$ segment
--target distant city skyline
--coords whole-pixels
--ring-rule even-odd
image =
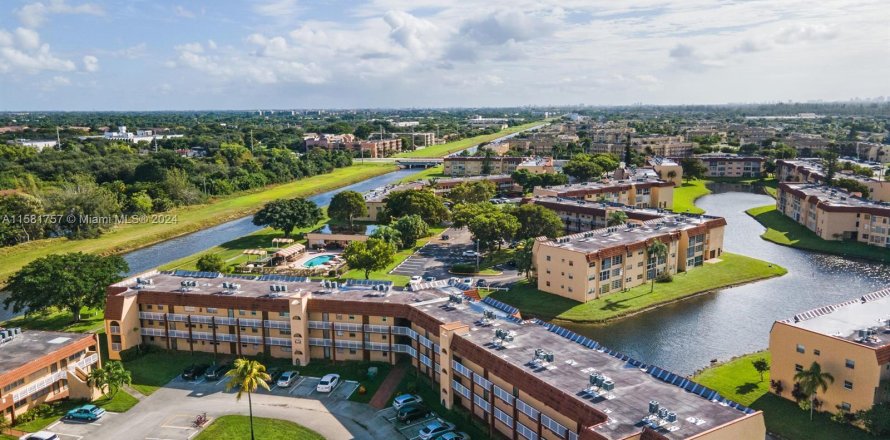
[[[890,5],[880,0],[774,1],[642,0],[630,2],[566,0],[560,1],[491,1],[391,0],[310,2],[293,0],[237,1],[206,1],[12,0],[0,4],[0,110],[127,110],[493,107],[535,105],[713,104],[890,98],[890,26]]]

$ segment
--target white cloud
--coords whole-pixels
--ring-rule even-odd
[[[174,12],[177,16],[185,18],[194,18],[195,14],[191,11],[185,7],[181,5],[177,5],[174,9]]]
[[[17,16],[24,25],[30,27],[38,27],[43,23],[48,15],[55,14],[76,14],[103,15],[104,11],[100,6],[90,3],[86,3],[78,5],[70,5],[64,0],[50,0],[48,3],[38,2],[28,4],[20,8],[17,12]]]
[[[99,65],[99,61],[97,57],[90,55],[88,55],[83,57],[82,61],[84,70],[88,72],[96,72],[100,69]]]
[[[24,28],[18,28],[12,33],[0,28],[0,73],[33,74],[43,71],[71,71],[76,70],[75,62],[60,58],[51,52],[49,44],[42,43],[39,34],[35,31]]]
[[[439,45],[439,30],[437,26],[428,20],[418,18],[409,13],[401,11],[388,11],[382,18],[391,28],[389,35],[391,39],[407,50],[419,55],[426,55],[433,51],[437,50]]]
[[[258,4],[254,6],[254,11],[261,16],[270,17],[284,17],[296,15],[301,9],[301,8],[296,0],[274,0]]]
[[[30,29],[22,28],[17,28],[15,32],[16,37],[21,47],[25,49],[30,50],[36,49],[40,47],[40,38],[39,34],[35,31]]]
[[[800,42],[809,42],[814,41],[829,40],[834,38],[838,35],[834,28],[830,26],[821,24],[800,24],[793,26],[782,28],[775,37],[776,42],[782,44],[792,44]]]

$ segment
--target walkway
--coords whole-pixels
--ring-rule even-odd
[[[368,404],[373,408],[382,409],[387,405],[389,399],[396,390],[398,386],[401,382],[408,370],[408,363],[400,363],[391,369],[389,373],[380,386]]]

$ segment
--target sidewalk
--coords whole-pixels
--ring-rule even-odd
[[[400,363],[391,370],[374,395],[369,403],[370,406],[377,409],[383,409],[387,404],[389,399],[396,390],[398,386],[401,382],[408,370],[408,363]]]

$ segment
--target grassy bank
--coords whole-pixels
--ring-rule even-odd
[[[769,353],[765,351],[741,357],[726,363],[705,370],[693,378],[697,382],[715,390],[725,397],[755,409],[763,411],[767,430],[789,440],[863,440],[876,438],[861,430],[848,425],[842,425],[831,421],[828,415],[816,412],[813,422],[809,420],[809,413],[800,409],[795,403],[769,393],[770,374],[766,372],[762,380],[752,365],[752,360],[763,357],[770,361]]]
[[[768,229],[760,237],[777,244],[808,250],[854,258],[859,258],[883,262],[890,262],[890,253],[887,249],[858,242],[848,241],[830,241],[822,239],[804,226],[794,221],[778,211],[775,205],[768,205],[747,210],[746,213]]]
[[[254,437],[265,440],[324,440],[323,436],[308,428],[289,421],[274,419],[254,417]],[[237,415],[222,416],[215,420],[197,436],[194,440],[241,440],[250,437],[249,417]]]
[[[175,223],[151,223],[122,225],[104,234],[97,239],[71,240],[61,238],[40,240],[16,246],[0,249],[0,284],[24,265],[33,260],[51,253],[84,252],[107,254],[123,253],[222,223],[256,212],[266,202],[285,197],[309,196],[348,185],[395,170],[396,165],[376,163],[359,165],[337,169],[333,172],[267,188],[259,191],[212,199],[210,203],[179,208],[164,214],[176,217]]]
[[[536,121],[516,126],[510,127],[497,133],[466,138],[444,144],[436,145],[413,151],[399,153],[394,157],[415,158],[438,158],[473,146],[485,142],[489,142],[495,139],[535,127],[544,123],[544,121]]]
[[[29,315],[25,315],[0,323],[0,326],[9,327],[20,327],[25,329],[55,331],[76,332],[91,332],[99,330],[104,327],[104,316],[102,311],[84,307],[81,311],[81,321],[77,322],[72,322],[72,316],[70,312],[66,310],[54,310],[49,312]]]
[[[542,292],[533,285],[523,282],[519,283],[509,291],[496,292],[490,295],[496,299],[512,305],[520,309],[524,317],[538,317],[545,320],[555,319],[583,323],[601,323],[706,292],[733,285],[784,275],[787,270],[775,264],[736,254],[724,253],[719,263],[707,264],[673,276],[673,281],[668,283],[656,283],[654,291],[650,293],[650,284],[641,285],[624,292],[610,294],[605,297],[582,304],[563,297]]]
[[[425,181],[431,178],[444,178],[449,177],[443,174],[444,169],[444,165],[440,165],[432,167],[425,169],[425,170],[410,176],[408,176],[400,180],[399,183],[411,182],[419,180]]]
[[[699,198],[712,192],[706,186],[707,180],[693,180],[685,182],[681,186],[674,189],[673,202],[673,212],[679,212],[697,214],[701,214],[705,211],[695,205],[695,201]]]

